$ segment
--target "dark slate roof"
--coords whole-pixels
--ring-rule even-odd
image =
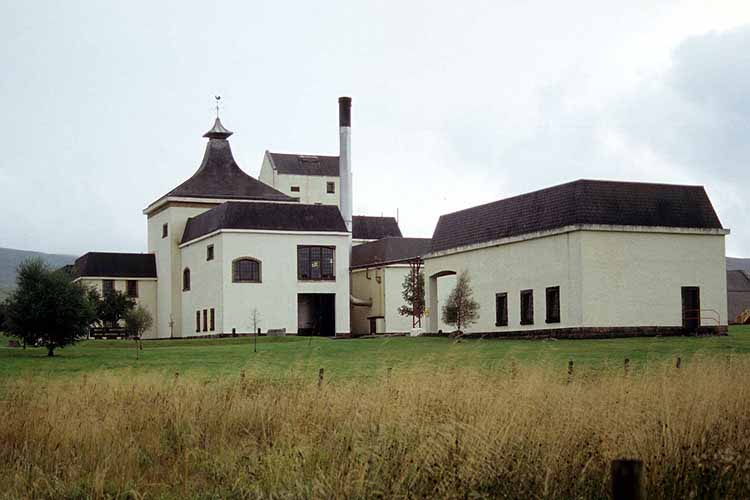
[[[243,199],[277,201],[291,201],[295,200],[250,176],[240,169],[233,157],[230,145],[225,137],[232,134],[223,127],[217,118],[213,128],[204,135],[209,138],[202,162],[197,171],[187,180],[163,196],[210,198]]]
[[[294,203],[234,202],[226,202],[197,216],[188,219],[181,242],[185,243],[199,237],[213,232],[220,229],[243,229],[328,232],[347,232],[346,226],[337,206],[333,205],[309,205]]]
[[[339,177],[339,156],[333,156],[307,155],[275,153],[267,151],[273,165],[277,172],[282,174]]]
[[[121,253],[89,252],[78,258],[75,262],[75,276],[82,277],[106,277],[129,278],[157,278],[155,254]]]
[[[351,263],[351,268],[366,267],[375,264],[393,263],[402,262],[416,257],[420,257],[427,253],[430,249],[430,244],[431,240],[428,238],[414,238],[389,237],[359,245],[353,246],[352,250]]]
[[[389,217],[358,216],[354,214],[352,222],[352,239],[359,239],[375,240],[387,237],[403,237],[395,217]]]
[[[703,187],[611,181],[580,180],[440,216],[432,240],[432,252],[529,233],[582,224],[721,229],[721,224]]]
[[[728,319],[730,323],[734,322],[741,313],[746,309],[750,309],[750,272],[737,270],[732,271],[727,271],[728,311]]]

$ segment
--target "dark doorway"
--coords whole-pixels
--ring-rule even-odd
[[[691,332],[697,330],[701,323],[700,300],[700,291],[699,287],[682,287],[682,308],[683,328]]]
[[[309,336],[335,336],[336,330],[335,303],[335,294],[298,294],[298,335]]]

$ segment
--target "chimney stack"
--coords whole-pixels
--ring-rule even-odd
[[[339,130],[340,140],[339,163],[340,189],[340,210],[348,231],[351,233],[352,229],[352,183],[351,160],[351,103],[352,99],[349,97],[341,97],[338,99],[339,105]]]

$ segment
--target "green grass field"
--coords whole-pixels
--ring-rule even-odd
[[[54,377],[96,373],[101,371],[129,373],[158,372],[173,376],[175,372],[208,378],[237,375],[244,370],[276,379],[291,375],[315,377],[319,368],[325,368],[327,380],[377,376],[390,368],[396,369],[432,365],[437,369],[473,366],[490,369],[506,366],[513,362],[551,363],[564,369],[570,359],[574,360],[577,369],[621,369],[624,358],[630,358],[633,370],[642,369],[652,363],[679,356],[687,363],[698,357],[750,355],[750,326],[730,328],[730,336],[701,338],[681,337],[602,340],[518,341],[492,340],[466,340],[459,342],[442,338],[397,338],[346,340],[293,337],[259,337],[257,344],[258,353],[254,353],[252,339],[206,339],[144,342],[145,347],[137,361],[133,341],[87,341],[56,351],[56,357],[48,358],[44,349],[6,349],[7,339],[0,336],[0,379],[31,376]]]

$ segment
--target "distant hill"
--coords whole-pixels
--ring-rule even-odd
[[[53,254],[5,248],[0,248],[0,300],[8,295],[15,286],[16,272],[19,265],[25,260],[29,258],[38,257],[49,264],[53,268],[58,268],[68,264],[72,264],[76,257],[69,255]]]
[[[744,271],[750,272],[750,258],[738,258],[726,257],[727,265],[727,271],[743,270]]]

